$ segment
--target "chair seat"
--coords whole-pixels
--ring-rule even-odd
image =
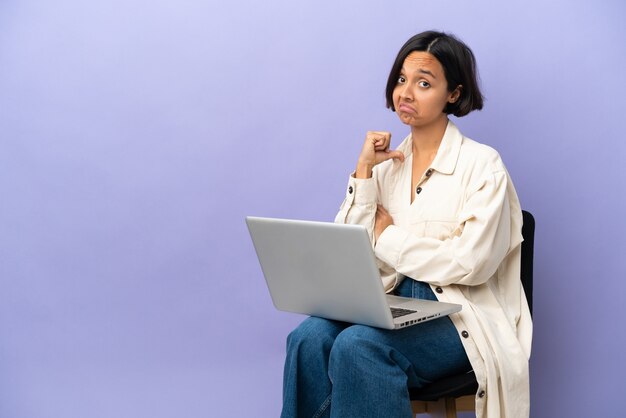
[[[467,373],[448,377],[437,381],[418,389],[416,388],[409,388],[410,399],[420,401],[436,401],[442,398],[457,398],[463,396],[474,395],[478,389],[478,384],[476,380],[474,370]]]

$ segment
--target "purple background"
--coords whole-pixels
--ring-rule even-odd
[[[339,205],[366,130],[391,130],[395,146],[408,132],[384,106],[385,79],[398,48],[413,34],[431,27],[456,33],[472,47],[477,57],[487,102],[484,110],[457,121],[466,135],[499,149],[515,181],[522,205],[537,217],[535,284],[535,335],[531,365],[533,417],[623,417],[625,325],[625,169],[626,147],[623,133],[626,55],[626,4],[622,1],[357,1],[218,1],[112,0],[106,2],[3,0],[0,4],[0,409],[1,418],[202,417],[277,416],[280,408],[284,338],[303,317],[273,310],[244,222],[245,214],[331,221]]]

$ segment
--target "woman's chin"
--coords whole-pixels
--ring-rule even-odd
[[[411,116],[404,114],[400,115],[399,114],[399,118],[402,123],[406,125],[412,125],[417,122],[415,118]]]

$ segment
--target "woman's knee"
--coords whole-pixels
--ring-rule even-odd
[[[342,331],[335,322],[320,318],[314,317],[309,317],[291,332],[287,338],[287,347],[288,351],[304,346],[311,347],[327,347],[328,350],[333,344],[337,335]]]
[[[360,325],[353,325],[342,331],[335,339],[331,352],[331,361],[333,360],[342,362],[347,357],[354,359],[361,357],[367,358],[376,354],[376,352],[384,353],[385,349],[384,338],[384,331],[371,327]]]
[[[368,376],[374,373],[386,371],[391,367],[396,367],[396,362],[394,361],[393,348],[387,344],[384,330],[360,325],[355,325],[346,329],[338,335],[332,347],[329,358],[329,376],[333,382],[343,381],[347,378],[351,379],[357,376]]]

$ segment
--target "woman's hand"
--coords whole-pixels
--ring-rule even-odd
[[[375,165],[392,158],[404,161],[404,154],[398,150],[389,150],[391,136],[391,132],[379,131],[367,131],[366,138],[362,150],[357,163],[356,178],[370,178],[372,174],[372,170]]]
[[[389,225],[393,225],[393,220],[391,216],[383,206],[377,204],[377,210],[375,215],[375,219],[374,232],[376,243],[382,233]]]

